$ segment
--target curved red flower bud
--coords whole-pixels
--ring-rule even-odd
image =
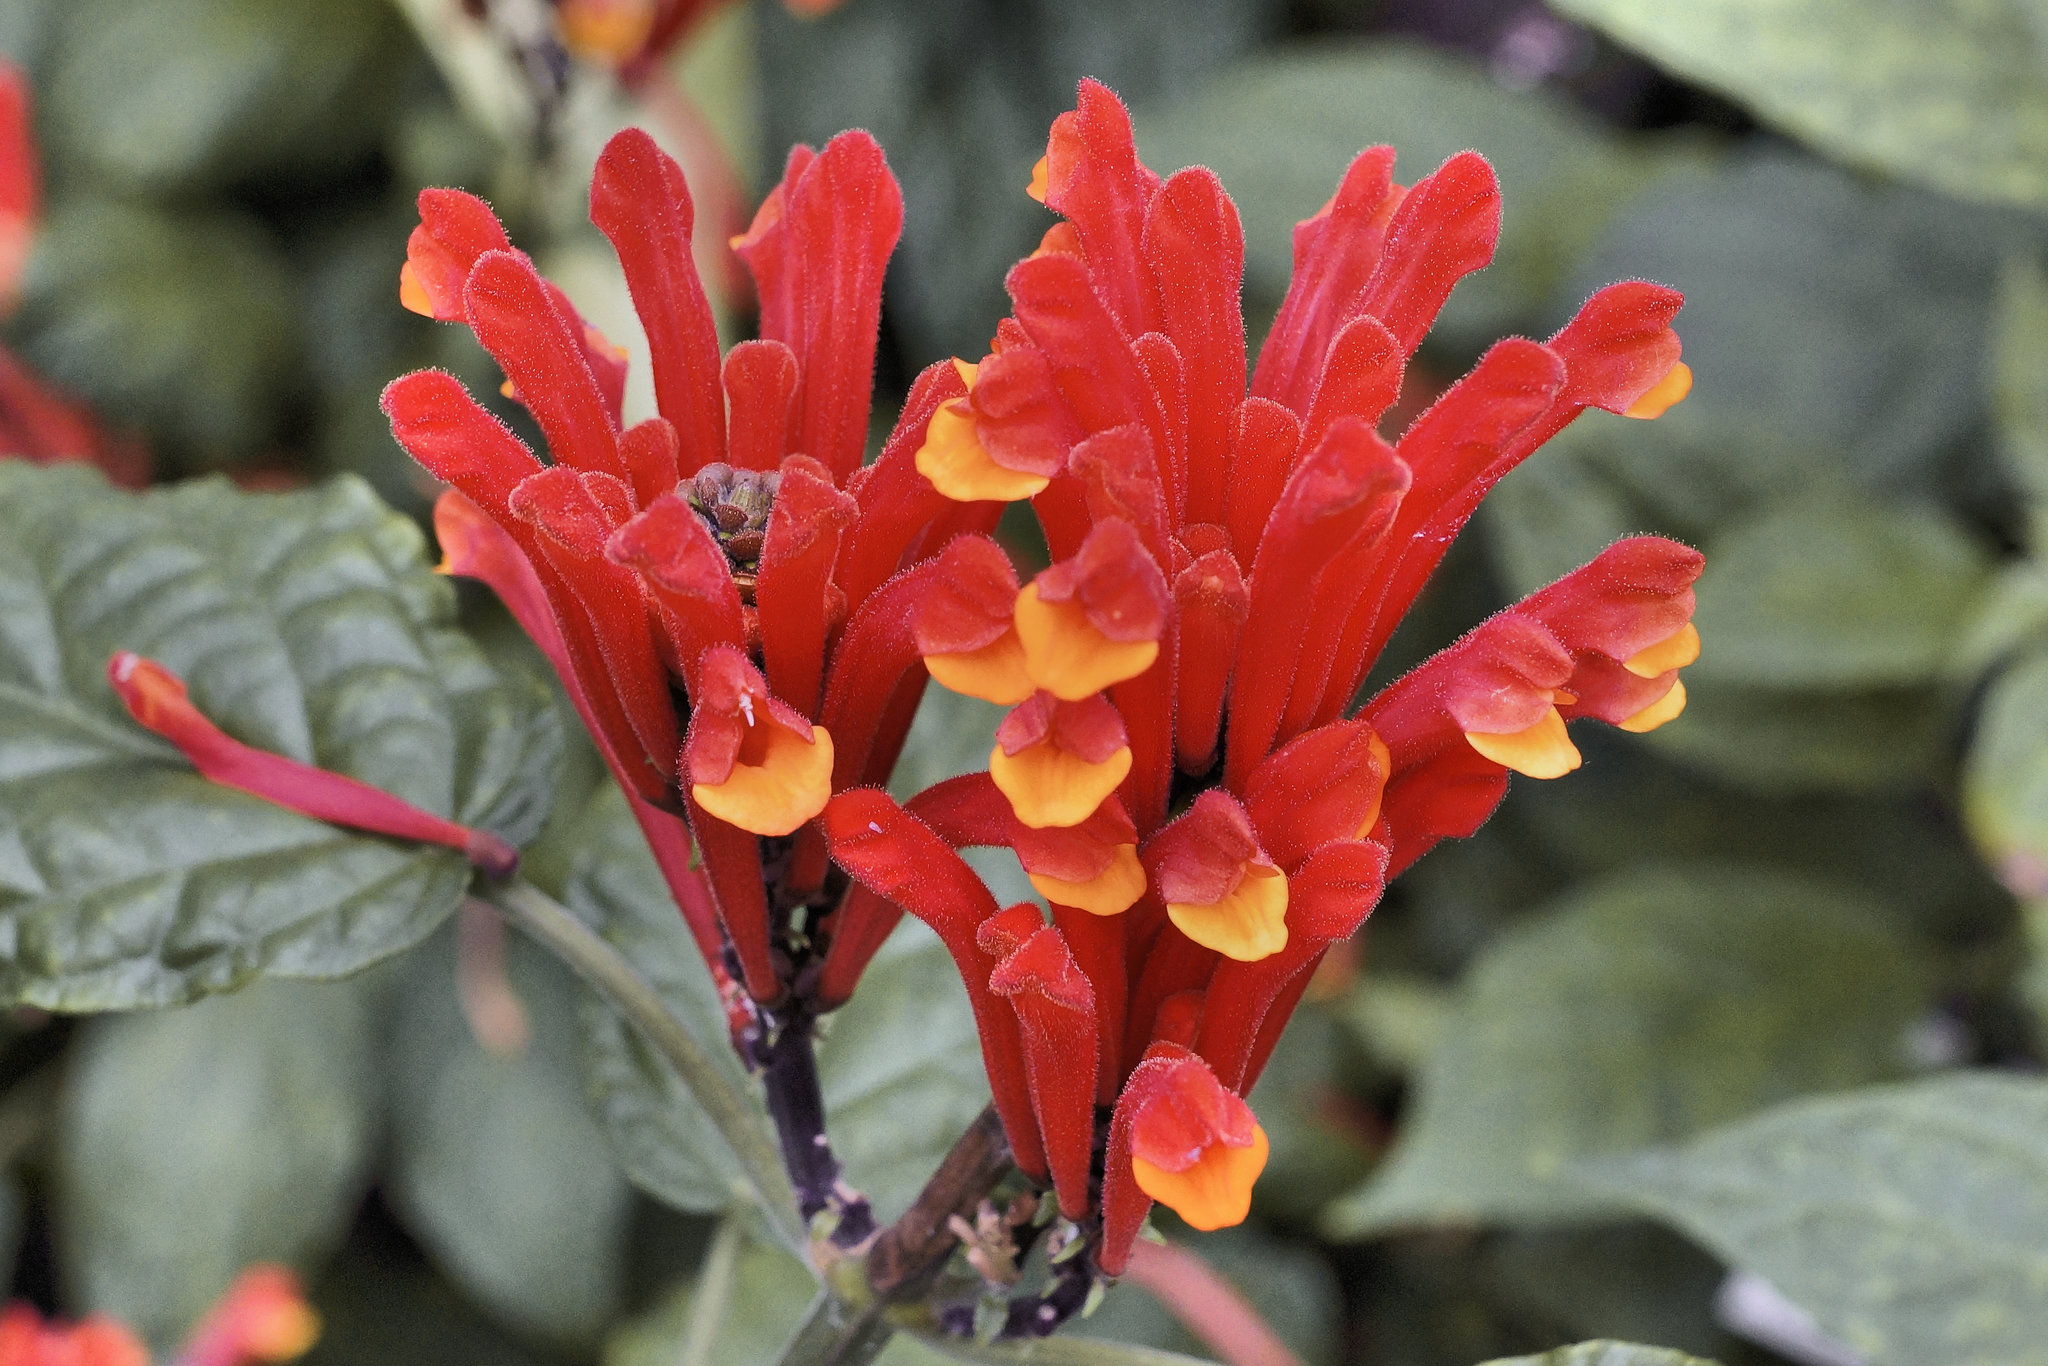
[[[1122,720],[1107,700],[1096,694],[1076,702],[1063,702],[1041,691],[1012,711],[998,727],[988,769],[993,782],[1007,797],[1018,820],[1033,828],[1076,826],[1093,814],[1131,771],[1131,751]]]
[[[1201,793],[1186,812],[1151,839],[1140,852],[1150,880],[1174,925],[1191,941],[1236,960],[1256,961],[1279,951],[1287,944],[1288,877],[1263,848],[1243,807],[1228,792],[1211,788]]]
[[[1387,746],[1365,721],[1353,719],[1306,731],[1263,761],[1251,774],[1243,798],[1244,807],[1269,854],[1281,867],[1293,868],[1327,842],[1368,838],[1378,820],[1386,784],[1391,774],[1391,757]]]
[[[858,882],[926,922],[943,942],[961,975],[975,1016],[994,1099],[1019,1168],[1042,1180],[1048,1173],[1024,1069],[1020,1028],[1015,1011],[987,986],[997,960],[982,949],[976,937],[980,926],[998,913],[994,900],[977,874],[937,834],[878,789],[856,789],[834,797],[824,812],[823,825],[834,859]]]
[[[1233,553],[1240,566],[1251,564],[1268,521],[1302,449],[1302,420],[1293,411],[1269,399],[1253,396],[1240,405],[1229,458],[1230,480],[1226,492],[1225,524]]]
[[[1237,657],[1240,634],[1249,611],[1250,593],[1238,563],[1226,545],[1195,556],[1177,576],[1173,589],[1177,616],[1174,717],[1176,757],[1182,770],[1193,773],[1206,772],[1215,758],[1231,671]]]
[[[830,579],[844,533],[857,517],[858,503],[835,487],[827,468],[800,454],[784,460],[755,584],[760,618],[761,648],[766,670],[778,693],[805,712],[816,710],[821,700],[827,638],[844,621],[845,601]]]
[[[703,520],[682,496],[672,493],[654,500],[616,529],[604,544],[604,556],[612,563],[631,569],[657,608],[670,659],[686,687],[694,690],[699,660],[712,645],[743,646],[745,635],[742,602],[727,558]]]
[[[1218,962],[1206,985],[1199,1031],[1192,1044],[1225,1084],[1242,1093],[1249,1090],[1264,1059],[1257,1051],[1267,1019],[1279,1007],[1282,1020],[1294,1003],[1283,999],[1291,988],[1304,981],[1333,943],[1351,936],[1361,927],[1383,894],[1390,853],[1384,845],[1369,841],[1340,841],[1323,845],[1289,879],[1288,942],[1282,951],[1253,963],[1229,959]]]
[[[1083,255],[1111,290],[1106,301],[1127,334],[1134,336],[1155,328],[1142,270],[1141,246],[1147,209],[1161,182],[1138,158],[1129,115],[1119,99],[1099,82],[1084,78],[1079,84],[1075,108],[1058,116],[1050,127],[1042,202],[1072,224]]]
[[[1145,672],[1156,661],[1172,607],[1164,575],[1130,523],[1120,520],[1101,521],[1089,534],[1076,555],[1043,571],[1015,597],[1015,623],[1031,681],[1063,701],[1075,702]]]
[[[1312,217],[1297,224],[1293,233],[1293,266],[1289,289],[1261,351],[1250,391],[1254,396],[1284,405],[1298,416],[1307,416],[1333,337],[1358,314],[1356,305],[1377,265],[1389,223],[1405,192],[1391,181],[1396,152],[1389,146],[1377,146],[1361,151],[1350,165],[1328,203]],[[1240,556],[1248,556],[1252,547],[1239,543]]]
[[[821,461],[841,482],[859,468],[865,448],[883,279],[888,259],[901,233],[902,196],[879,145],[864,131],[840,133],[819,153],[793,149],[783,180],[763,204],[751,229],[733,245],[754,275],[762,303],[762,336],[786,343],[797,358],[801,382],[794,448]]]
[[[1206,1063],[1183,1048],[1158,1044],[1133,1071],[1120,1096],[1111,1122],[1104,1190],[1104,1235],[1099,1262],[1113,1276],[1124,1268],[1150,1202],[1164,1203],[1194,1228],[1207,1231],[1240,1223],[1249,1211],[1251,1188],[1265,1165],[1270,1148],[1266,1134],[1242,1099],[1223,1087]]]
[[[1245,390],[1247,363],[1241,293],[1245,244],[1236,208],[1212,170],[1193,166],[1173,174],[1151,198],[1146,214],[1141,247],[1158,302],[1161,329],[1183,360],[1188,461],[1184,518],[1191,523],[1216,523],[1223,519],[1228,477],[1225,460]]]
[[[657,406],[679,436],[680,474],[693,474],[703,465],[726,458],[726,412],[719,382],[719,355],[715,323],[695,265],[691,243],[696,213],[680,167],[642,129],[628,128],[609,139],[593,171],[589,209],[591,220],[612,242],[647,340]]]
[[[1003,705],[1022,703],[1037,690],[1027,673],[1024,649],[1013,622],[1019,589],[1011,561],[998,545],[985,537],[971,536],[953,540],[936,559],[934,579],[913,610],[912,629],[927,669],[935,680],[953,691]]]
[[[502,250],[484,253],[471,269],[464,290],[466,315],[479,341],[501,365],[541,428],[556,465],[609,474],[629,483],[631,475],[619,454],[616,404],[610,402],[591,364],[580,318],[557,304],[552,291],[522,254]]]
[[[796,402],[800,376],[796,357],[786,344],[769,338],[738,342],[725,359],[723,373],[728,425],[727,448],[731,464],[738,469],[777,470],[795,439]]]
[[[619,747],[619,757],[634,765],[643,760],[664,778],[674,774],[678,731],[665,668],[657,650],[635,573],[604,558],[607,542],[630,515],[630,494],[621,481],[557,465],[526,478],[511,492],[509,512],[539,532],[534,544],[580,608],[602,659],[600,674],[616,697],[637,744]],[[584,678],[585,691],[595,692],[596,680]]]
[[[1262,536],[1252,572],[1248,621],[1240,639],[1226,742],[1225,784],[1239,791],[1255,765],[1281,736],[1281,724],[1296,672],[1296,662],[1314,642],[1323,628],[1312,629],[1322,595],[1319,577],[1341,565],[1354,547],[1369,551],[1394,525],[1412,478],[1407,464],[1359,419],[1347,419],[1332,427],[1321,445],[1294,470]],[[1341,587],[1348,587],[1348,575],[1338,571]]]
[[[829,799],[833,749],[830,733],[770,693],[766,681],[742,652],[722,644],[704,652],[683,757],[693,802],[721,821],[756,835],[785,836],[819,814]]]
[[[453,848],[491,876],[508,877],[517,867],[518,852],[493,832],[461,826],[359,780],[244,744],[219,729],[191,703],[184,682],[157,662],[120,650],[108,659],[107,676],[122,704],[139,724],[174,743],[205,779],[250,794],[297,813],[340,826]]]
[[[462,290],[476,261],[487,252],[515,250],[498,219],[485,201],[464,191],[428,187],[416,197],[421,222],[413,229],[407,244],[407,258],[400,275],[400,302],[409,310],[437,320],[461,322],[468,319]]]
[[[1020,907],[1038,927],[1017,943],[1012,930],[998,919],[984,924],[978,938],[984,951],[1004,955],[990,976],[990,990],[1010,1001],[1019,1019],[1026,1076],[1062,1213],[1074,1220],[1087,1214],[1099,1045],[1095,995],[1088,977],[1081,971],[1059,930],[1040,922],[1035,906]]]
[[[1384,322],[1406,354],[1413,354],[1459,280],[1490,263],[1499,234],[1501,205],[1498,183],[1490,164],[1475,151],[1457,152],[1435,171],[1412,185],[1393,213],[1372,275],[1358,304],[1360,311]]]

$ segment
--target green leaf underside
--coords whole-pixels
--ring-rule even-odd
[[[1849,1087],[1897,1073],[1902,1032],[1922,1007],[1927,990],[1909,949],[1890,936],[1869,903],[1830,885],[1738,867],[1705,863],[1641,870],[1586,887],[1532,926],[1505,934],[1473,967],[1444,1041],[1428,1061],[1399,1143],[1376,1180],[1331,1207],[1326,1223],[1348,1237],[1431,1223],[1572,1219],[1613,1212],[1614,1201],[1571,1180],[1565,1169],[1577,1158],[1665,1143],[1803,1092]]]
[[[215,480],[133,495],[110,490],[85,469],[0,462],[0,998],[67,1011],[173,1004],[239,985],[260,972],[303,977],[342,976],[419,941],[454,906],[470,875],[459,853],[342,831],[199,778],[176,751],[129,720],[103,677],[108,655],[125,648],[157,659],[185,679],[200,710],[244,742],[351,775],[433,811],[522,841],[539,828],[562,735],[545,691],[533,678],[499,673],[453,624],[453,593],[426,566],[420,534],[351,478],[289,495],[244,495]]]
[[[852,1004],[826,1019],[818,1056],[831,1136],[849,1181],[872,1197],[884,1218],[904,1209],[956,1138],[988,1101],[971,1013],[950,961],[929,932],[909,922],[878,953]],[[582,1053],[588,1090],[622,1164],[638,1185],[679,1209],[710,1210],[728,1207],[742,1184],[737,1169],[712,1127],[663,1062],[611,1008],[591,999],[582,1007]],[[566,900],[634,963],[744,1087],[753,1088],[724,1041],[727,1028],[707,971],[615,788],[605,787],[586,813],[583,853],[565,888]]]
[[[1560,12],[1594,26],[1689,79],[1725,92],[1770,121],[1842,158],[1913,177],[1960,196],[2029,205],[2048,204],[2048,69],[2039,56],[2048,34],[2048,17],[2024,0],[1690,0],[1682,6],[1647,0],[1555,0]]]
[[[340,1241],[368,1178],[375,1147],[380,1089],[376,1022],[360,985],[271,982],[180,1010],[114,1016],[89,1023],[72,1066],[56,1137],[58,1230],[64,1265],[82,1303],[128,1323],[161,1349],[180,1338],[248,1263],[266,1260],[315,1266]]]
[[[1792,1103],[1709,1133],[1683,1146],[1584,1165],[1583,1174],[1610,1194],[1670,1221],[1730,1262],[1758,1273],[1815,1318],[1820,1328],[1880,1366],[2011,1366],[2038,1361],[2048,1330],[2048,1081],[2014,1075],[1961,1073],[1914,1083]]]

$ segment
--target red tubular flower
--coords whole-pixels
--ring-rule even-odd
[[[32,1305],[16,1301],[0,1312],[0,1366],[149,1366],[149,1352],[128,1328],[102,1315],[94,1315],[72,1324],[46,1323]]]
[[[1499,227],[1498,187],[1484,158],[1464,152],[1406,189],[1394,183],[1390,148],[1362,152],[1322,211],[1296,228],[1294,280],[1254,366],[1238,304],[1244,244],[1235,209],[1212,173],[1195,167],[1162,180],[1138,161],[1125,110],[1104,87],[1084,81],[1076,108],[1056,121],[1030,191],[1064,219],[1007,278],[1013,309],[984,360],[956,367],[965,389],[927,427],[917,464],[940,494],[966,500],[1030,497],[1056,563],[1022,590],[992,547],[960,545],[934,563],[915,643],[941,684],[1011,706],[987,775],[951,781],[913,799],[920,839],[873,834],[849,871],[878,891],[947,860],[943,846],[1008,844],[1053,906],[1049,926],[1009,911],[1000,929],[1057,989],[1015,995],[1001,1031],[1059,1028],[1075,1057],[1085,977],[1107,1130],[1107,1173],[1088,1204],[1100,1268],[1115,1274],[1154,1199],[1204,1228],[1242,1218],[1266,1145],[1243,1101],[1323,952],[1360,928],[1390,878],[1438,839],[1471,834],[1501,799],[1509,771],[1550,778],[1578,763],[1565,723],[1582,715],[1642,731],[1683,709],[1677,670],[1697,656],[1691,588],[1702,559],[1671,541],[1637,537],[1499,615],[1353,712],[1361,682],[1456,534],[1494,483],[1587,407],[1653,418],[1690,387],[1672,322],[1678,293],[1640,281],[1602,289],[1549,341],[1505,340],[1391,443],[1378,432],[1411,357],[1458,279],[1490,261]],[[1033,1118],[1003,1118],[1057,1173],[1081,1157],[1069,1094],[1032,1076],[1033,1058],[983,1028],[998,1095],[1029,1094]],[[853,816],[867,794],[842,794],[826,812],[836,849]],[[987,965],[955,953],[970,980]]]
[[[261,1263],[244,1271],[206,1314],[175,1358],[180,1366],[257,1366],[294,1360],[306,1353],[320,1336],[320,1318],[307,1303],[296,1275],[284,1267]],[[149,1351],[127,1327],[103,1315],[93,1315],[71,1324],[46,1323],[32,1306],[18,1301],[0,1311],[0,1366],[149,1366]]]
[[[912,628],[933,557],[953,538],[991,527],[1001,505],[962,506],[939,495],[914,470],[933,412],[965,391],[950,365],[923,374],[878,462],[863,468],[883,272],[902,225],[901,196],[878,147],[865,133],[842,134],[819,152],[800,147],[737,249],[757,278],[765,334],[720,356],[710,308],[690,253],[695,212],[680,169],[643,131],[627,129],[605,146],[592,180],[591,218],[613,243],[646,335],[659,415],[628,429],[621,415],[625,360],[519,252],[484,202],[455,190],[424,191],[401,278],[401,300],[421,313],[470,326],[539,425],[552,462],[546,466],[447,375],[423,371],[394,381],[383,400],[401,445],[453,487],[436,521],[456,542],[448,567],[490,581],[548,655],[622,785],[716,974],[727,960],[756,1000],[777,1003],[800,974],[813,992],[826,978],[805,963],[827,958],[833,1000],[842,999],[898,911],[831,874],[816,817],[832,792],[888,776],[925,683]],[[692,827],[703,868],[691,870],[678,816]]]
[[[126,650],[111,656],[106,673],[117,695],[137,723],[173,742],[208,780],[252,794],[301,814],[349,828],[454,848],[491,876],[508,876],[517,866],[518,852],[492,832],[464,827],[353,778],[245,745],[222,732],[190,702],[184,682],[161,665]]]

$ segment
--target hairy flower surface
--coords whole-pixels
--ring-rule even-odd
[[[451,486],[435,517],[449,570],[488,581],[550,658],[632,804],[714,973],[730,972],[758,1002],[781,1001],[798,975],[825,1006],[840,1002],[901,912],[833,875],[815,819],[832,793],[888,777],[926,682],[912,620],[932,581],[929,559],[956,536],[991,528],[1001,505],[963,505],[938,495],[913,465],[933,411],[967,392],[955,367],[940,363],[922,374],[878,460],[863,466],[884,269],[901,229],[902,197],[878,146],[865,133],[845,133],[817,152],[802,146],[735,248],[755,275],[763,335],[720,354],[709,305],[689,252],[694,210],[679,167],[641,130],[625,130],[603,149],[591,188],[591,217],[615,247],[647,338],[659,415],[629,427],[621,419],[625,360],[514,247],[484,201],[452,189],[424,191],[401,279],[401,300],[420,313],[471,326],[547,439],[548,465],[447,375],[427,370],[394,381],[383,401],[400,443]]]
[[[1247,355],[1240,299],[1244,246],[1235,207],[1206,168],[1160,178],[1138,159],[1125,109],[1092,81],[1055,125],[1030,191],[1063,218],[1007,279],[1013,308],[983,360],[953,368],[964,392],[940,400],[916,442],[915,465],[941,494],[971,506],[1030,497],[1054,563],[1021,586],[994,544],[965,535],[943,553],[911,627],[930,673],[946,686],[1010,707],[987,771],[937,785],[901,807],[876,790],[840,793],[824,813],[835,856],[862,884],[933,924],[955,957],[977,1012],[996,1103],[1021,1166],[1056,1186],[1064,1214],[1100,1224],[1099,1267],[1118,1274],[1155,1199],[1204,1229],[1241,1220],[1268,1147],[1245,1096],[1326,948],[1358,930],[1391,878],[1441,839],[1471,835],[1503,797],[1510,772],[1555,778],[1580,762],[1565,722],[1582,716],[1647,731],[1683,709],[1677,673],[1699,650],[1690,620],[1700,555],[1662,538],[1633,538],[1497,616],[1361,705],[1360,685],[1448,547],[1491,485],[1588,407],[1653,418],[1691,385],[1671,323],[1682,296],[1642,281],[1602,289],[1549,341],[1504,340],[1391,442],[1380,433],[1408,362],[1457,280],[1491,260],[1499,225],[1499,192],[1489,164],[1468,151],[1406,188],[1393,182],[1391,148],[1362,152],[1322,211],[1296,227],[1294,280],[1255,365]],[[1052,912],[998,907],[952,850],[971,845],[1012,847]]]

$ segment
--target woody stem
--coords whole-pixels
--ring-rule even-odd
[[[815,1053],[815,1016],[808,1005],[800,1000],[789,1006],[769,1013],[771,1033],[757,1055],[767,1108],[781,1146],[783,1163],[794,1187],[800,1211],[807,1222],[829,1209],[839,1216],[830,1236],[835,1245],[847,1249],[864,1243],[876,1230],[868,1200],[840,1185],[840,1165],[829,1144],[825,1126],[824,1104]]]

